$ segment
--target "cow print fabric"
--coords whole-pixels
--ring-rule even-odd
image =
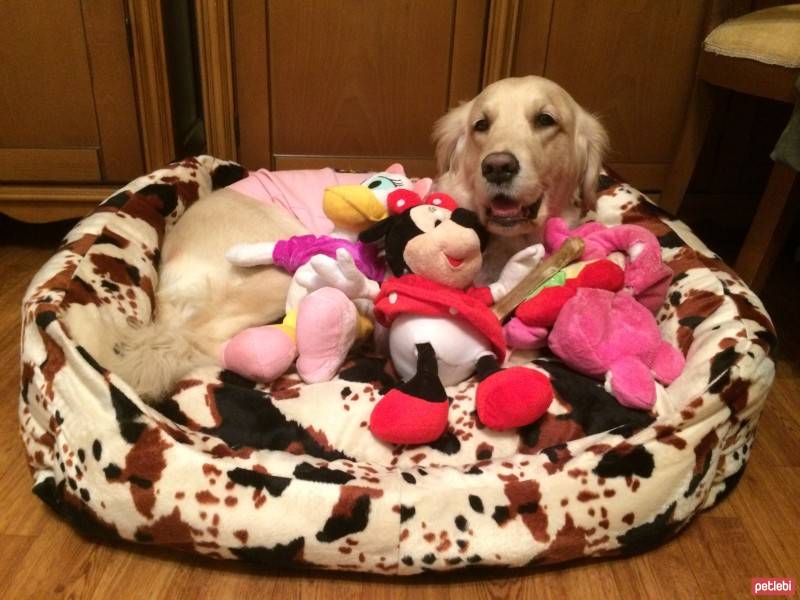
[[[33,280],[24,299],[19,418],[35,494],[78,529],[95,537],[164,546],[213,557],[253,561],[277,567],[299,566],[401,575],[479,565],[545,565],[583,557],[635,553],[658,545],[731,490],[743,472],[774,372],[775,332],[760,300],[679,221],[673,220],[628,185],[603,176],[597,212],[586,216],[608,224],[635,223],[650,229],[661,241],[663,257],[675,273],[669,294],[657,317],[663,335],[688,356],[684,374],[660,393],[651,414],[624,409],[595,381],[574,373],[549,356],[515,358],[551,377],[556,397],[548,413],[536,424],[503,434],[487,430],[475,419],[473,379],[448,389],[451,423],[442,438],[427,446],[394,447],[380,443],[367,430],[368,415],[380,396],[397,383],[390,366],[378,357],[356,353],[334,381],[306,386],[291,372],[270,385],[259,385],[228,372],[203,367],[185,378],[157,410],[143,403],[125,382],[102,366],[72,339],[64,317],[72,311],[83,311],[83,321],[102,326],[101,314],[123,326],[149,320],[158,279],[159,249],[165,233],[196,199],[246,174],[238,165],[203,156],[181,161],[129,183],[78,224]]]

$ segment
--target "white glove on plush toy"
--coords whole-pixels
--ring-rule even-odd
[[[341,291],[351,299],[363,298],[372,300],[379,294],[379,283],[366,277],[357,267],[353,258],[347,250],[341,248],[336,251],[336,259],[323,255],[316,255],[309,262],[310,269],[297,271],[296,281],[307,289],[309,293],[324,287],[332,287]]]
[[[545,250],[543,244],[536,244],[527,247],[513,255],[503,269],[498,280],[489,286],[493,298],[496,302],[506,295],[512,289],[529,273],[541,262],[545,254]]]

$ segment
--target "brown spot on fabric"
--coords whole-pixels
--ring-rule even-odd
[[[212,464],[208,463],[204,463],[202,468],[204,475],[208,476],[212,475],[218,477],[222,475],[222,471]]]
[[[584,528],[575,526],[572,516],[566,512],[564,526],[558,531],[549,547],[545,550],[541,563],[544,564],[551,564],[560,562],[583,555],[586,549],[589,532]]]
[[[577,498],[580,502],[587,502],[599,498],[599,494],[587,490],[583,490],[578,493]]]
[[[172,445],[164,439],[158,428],[147,428],[141,434],[127,455],[124,469],[117,482],[130,482],[130,491],[137,511],[148,518],[153,518],[152,509],[155,503],[155,483],[159,480],[166,465],[164,453]]]
[[[244,545],[247,543],[248,537],[248,531],[243,529],[239,529],[241,530],[236,530],[233,532],[235,537]]]
[[[675,434],[676,429],[670,426],[656,425],[654,426],[656,433],[656,438],[659,442],[670,445],[680,450],[686,447],[687,443],[686,441]]]
[[[236,497],[232,496],[226,496],[224,500],[225,505],[230,507],[234,506],[238,503],[238,499]]]
[[[720,394],[722,399],[730,408],[735,415],[743,410],[747,405],[749,394],[749,390],[751,385],[750,381],[741,379],[736,379],[727,386]]]
[[[194,552],[194,544],[191,527],[182,520],[179,507],[175,507],[169,515],[161,517],[150,525],[140,527],[136,530],[135,537],[139,541],[168,546],[185,551]]]
[[[541,499],[540,487],[538,481],[529,480],[525,481],[516,481],[505,484],[504,489],[505,494],[509,501],[509,519],[519,516],[535,540],[543,543],[549,540],[547,529],[548,519],[544,508],[540,505]]]
[[[204,491],[198,492],[194,495],[199,504],[216,504],[220,502],[219,498],[209,491],[205,489]]]
[[[633,512],[625,514],[622,518],[622,521],[629,525],[631,525],[634,521],[635,516]]]

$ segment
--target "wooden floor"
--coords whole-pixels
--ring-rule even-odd
[[[20,301],[29,279],[51,253],[55,242],[39,230],[19,232],[19,227],[4,227],[0,216],[0,361],[0,499],[0,598],[233,598],[361,598],[467,600],[482,598],[750,598],[750,577],[800,577],[800,411],[800,329],[797,316],[800,305],[800,277],[797,266],[784,260],[763,295],[778,328],[781,343],[776,382],[762,417],[750,464],[737,489],[723,503],[699,516],[681,535],[657,550],[634,558],[582,563],[540,572],[528,570],[480,571],[443,576],[391,579],[307,572],[265,572],[239,564],[205,561],[125,547],[102,546],[82,539],[30,493],[31,482],[24,460],[17,422],[19,315]],[[41,247],[24,246],[13,238],[36,239]]]

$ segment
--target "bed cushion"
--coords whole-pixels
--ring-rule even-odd
[[[651,414],[624,408],[595,381],[574,373],[551,357],[514,359],[550,375],[557,396],[544,418],[530,426],[504,433],[484,429],[474,416],[474,379],[450,388],[450,425],[445,435],[430,446],[396,447],[378,442],[367,430],[368,415],[380,395],[397,383],[390,366],[377,356],[354,355],[334,381],[305,386],[293,372],[266,386],[211,367],[192,372],[157,409],[144,404],[127,384],[72,341],[64,315],[90,309],[124,324],[149,320],[158,279],[159,248],[166,232],[194,200],[244,175],[240,166],[205,156],[182,161],[131,182],[78,224],[32,282],[24,300],[20,421],[35,492],[75,527],[94,536],[165,546],[212,557],[243,559],[278,566],[303,566],[400,575],[478,565],[551,564],[581,557],[633,553],[653,547],[679,531],[698,511],[711,507],[735,486],[747,461],[760,414],[774,374],[774,330],[760,300],[680,222],[672,219],[630,186],[603,176],[596,218],[606,224],[637,223],[656,234],[674,278],[658,319],[663,336],[684,351],[688,363],[682,376],[667,388],[659,388],[657,404]]]

